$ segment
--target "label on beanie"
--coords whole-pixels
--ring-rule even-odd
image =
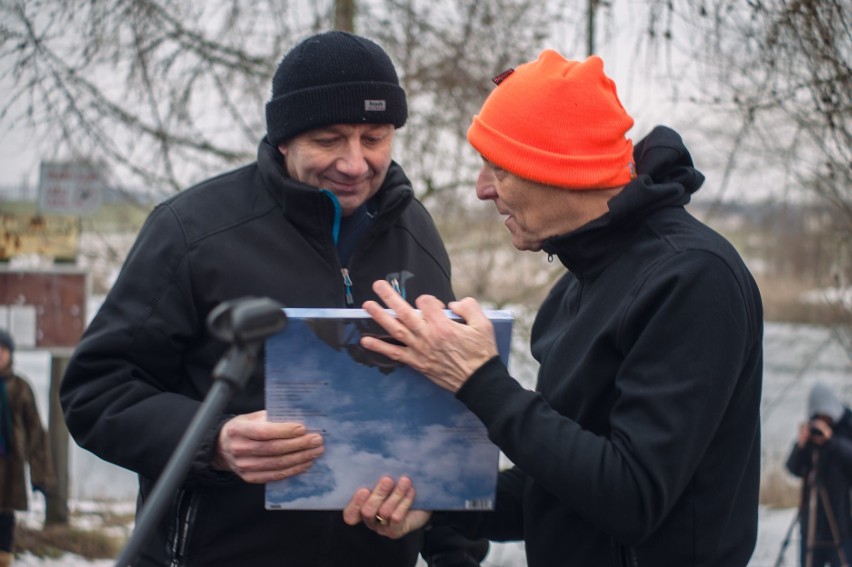
[[[386,111],[386,100],[365,100],[365,111]]]

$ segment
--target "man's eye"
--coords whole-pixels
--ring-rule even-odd
[[[381,143],[385,139],[385,135],[372,135],[370,136],[365,136],[363,139],[364,143],[371,145],[376,145]]]
[[[318,145],[322,146],[327,147],[331,146],[335,144],[337,140],[337,138],[316,138],[315,141]]]

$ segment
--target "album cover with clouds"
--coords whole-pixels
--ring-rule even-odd
[[[450,392],[439,387],[413,369],[359,346],[361,336],[370,335],[390,340],[382,328],[362,309],[288,309],[285,329],[266,340],[266,407],[269,421],[303,423],[311,430],[323,434],[326,451],[305,474],[266,484],[266,508],[272,510],[341,510],[359,487],[373,487],[382,475],[411,477],[416,493],[415,508],[433,510],[493,510],[500,450],[488,440],[485,426]],[[513,318],[507,311],[485,311],[494,324],[500,356],[508,364]]]

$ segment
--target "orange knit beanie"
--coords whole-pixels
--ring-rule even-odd
[[[506,73],[488,97],[467,131],[468,141],[488,161],[520,177],[541,183],[572,189],[601,189],[623,186],[635,177],[632,141],[624,136],[634,123],[619,101],[614,82],[603,73],[603,60],[594,55],[581,62],[567,60],[554,50],[544,50],[537,60],[520,65],[514,71]]]

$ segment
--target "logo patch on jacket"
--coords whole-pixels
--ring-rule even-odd
[[[406,286],[407,282],[415,277],[415,274],[405,270],[400,272],[389,273],[385,278],[401,296],[406,300],[407,294]]]

